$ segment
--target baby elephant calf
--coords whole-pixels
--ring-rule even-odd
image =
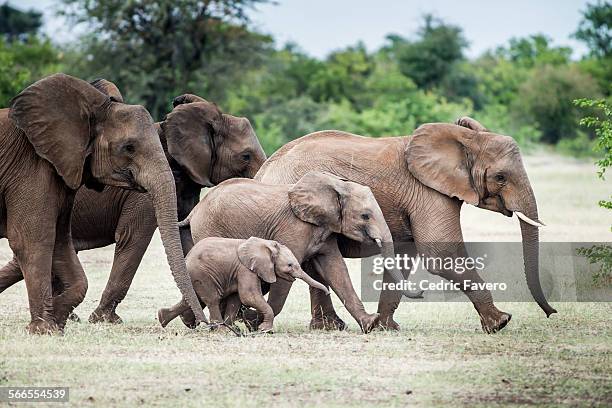
[[[262,295],[261,282],[274,283],[278,278],[293,282],[297,277],[312,286],[329,294],[327,288],[312,278],[303,271],[293,253],[285,246],[275,241],[252,237],[247,240],[212,237],[199,241],[186,256],[186,264],[196,293],[203,308],[208,307],[211,323],[221,322],[232,323],[241,303],[258,311],[264,316],[263,321],[259,326],[259,331],[271,331],[273,327],[274,312]],[[159,309],[158,319],[163,327],[176,317],[188,311],[189,307],[182,301],[171,307]],[[240,302],[234,297],[237,292]],[[225,311],[221,311],[224,304]]]

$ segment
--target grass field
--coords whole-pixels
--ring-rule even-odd
[[[175,302],[179,295],[172,282],[157,236],[148,252],[128,296],[117,311],[126,323],[118,326],[69,323],[64,336],[30,337],[24,329],[30,319],[23,282],[0,295],[0,385],[70,386],[70,403],[77,406],[236,406],[288,405],[365,406],[376,405],[395,406],[416,405],[425,406],[557,405],[612,406],[612,336],[610,303],[555,303],[559,313],[547,320],[535,303],[499,303],[498,307],[513,314],[512,322],[500,333],[486,336],[470,303],[402,303],[396,317],[404,329],[400,332],[377,332],[362,336],[356,324],[334,297],[339,312],[348,324],[346,332],[308,332],[309,306],[306,284],[296,283],[283,313],[276,320],[276,334],[242,338],[200,330],[189,331],[178,320],[163,330],[155,321],[156,308]],[[542,231],[543,241],[610,241],[611,212],[600,209],[594,203],[610,194],[612,183],[596,180],[592,164],[541,154],[525,159],[539,204],[541,219],[549,226]],[[466,240],[520,241],[518,220],[474,208],[465,208],[462,215]],[[76,312],[85,320],[98,301],[111,264],[113,247],[84,252],[80,256],[89,279],[89,293]],[[0,263],[11,259],[6,241],[0,241]],[[349,260],[355,285],[359,286],[358,260]],[[365,308],[375,312],[376,303],[367,303]]]

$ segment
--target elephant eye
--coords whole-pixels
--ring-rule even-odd
[[[371,219],[370,218],[369,214],[365,213],[361,215],[361,217],[362,219],[367,221],[367,220]]]
[[[242,160],[246,161],[250,161],[251,159],[251,155],[248,153],[244,153],[246,154],[242,154]]]
[[[500,183],[505,182],[506,180],[505,176],[502,174],[500,173],[495,175],[495,180]]]
[[[287,266],[291,268],[293,265],[292,263],[288,263],[288,265]]]
[[[129,143],[128,143],[123,146],[123,150],[129,154],[131,154],[135,153],[135,147],[133,144]]]

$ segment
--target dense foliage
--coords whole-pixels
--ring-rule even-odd
[[[602,158],[597,161],[598,171],[598,176],[604,181],[607,169],[612,166],[612,106],[603,100],[580,99],[573,102],[578,106],[585,108],[595,108],[600,116],[588,116],[580,120],[580,124],[594,129],[597,137],[595,148],[596,151],[602,153]],[[600,265],[599,271],[593,276],[596,283],[608,285],[612,284],[612,246],[603,244],[599,244],[589,248],[580,248],[578,251],[579,254],[587,257],[591,263]],[[599,201],[599,206],[612,211],[612,195],[609,199],[604,199]]]
[[[216,102],[226,111],[250,117],[268,154],[289,140],[316,130],[332,128],[373,136],[408,134],[421,123],[435,121],[452,121],[460,115],[472,115],[495,131],[514,136],[523,147],[542,143],[553,145],[570,154],[589,154],[595,142],[595,130],[578,125],[584,110],[571,102],[579,98],[609,98],[612,90],[612,57],[610,48],[612,4],[605,0],[587,6],[574,36],[589,46],[590,53],[579,60],[572,59],[572,49],[552,45],[549,38],[541,34],[515,39],[474,59],[467,59],[464,52],[468,44],[460,28],[427,14],[416,33],[407,37],[390,33],[381,49],[369,50],[360,43],[333,52],[323,59],[312,58],[294,44],[276,45],[271,37],[253,30],[249,18],[265,0],[154,0],[133,1],[111,0],[60,0],[63,4],[63,14],[86,27],[86,33],[72,44],[57,45],[38,33],[41,15],[7,6],[0,10],[0,101],[3,107],[20,89],[47,73],[60,70],[89,80],[104,77],[117,83],[128,101],[145,105],[156,119],[163,119],[173,97],[184,92],[196,93]]]

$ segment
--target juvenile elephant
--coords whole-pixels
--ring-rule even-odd
[[[175,98],[173,110],[164,121],[155,124],[155,129],[167,160],[165,167],[169,163],[176,186],[178,216],[183,220],[198,202],[201,190],[204,186],[208,187],[232,177],[253,177],[266,158],[265,154],[248,120],[222,113],[215,105],[195,95],[186,94]],[[77,251],[99,248],[116,243],[115,256],[109,279],[98,306],[89,317],[90,322],[105,322],[120,323],[121,319],[116,312],[116,308],[125,297],[146,250],[157,227],[154,205],[148,195],[109,186],[98,192],[84,187],[77,191],[73,210],[71,227],[74,246]],[[15,258],[0,270],[0,293],[22,279],[22,273]],[[116,101],[121,103],[124,99],[114,84],[103,80],[97,80],[92,84]],[[189,232],[180,235],[184,255],[193,246]]]
[[[98,188],[105,184],[149,193],[170,267],[178,287],[200,322],[204,317],[185,267],[177,223],[176,191],[173,177],[150,115],[143,107],[120,103],[84,81],[61,73],[43,79],[28,87],[11,101],[10,109],[0,110],[0,238],[7,237],[25,278],[29,301],[31,320],[28,329],[30,333],[50,333],[62,328],[68,315],[85,297],[87,281],[71,240],[70,221],[76,190],[83,184]]]
[[[194,243],[208,237],[247,238],[252,236],[276,241],[288,247],[302,265],[306,262],[312,263],[322,276],[322,280],[333,289],[364,332],[369,332],[378,322],[378,314],[370,314],[366,312],[352,285],[348,271],[337,246],[337,237],[341,235],[374,248],[385,243],[382,251],[385,256],[394,257],[391,235],[378,204],[369,188],[323,172],[309,172],[292,185],[270,185],[247,179],[228,180],[211,190],[200,202],[185,221],[180,223],[181,228],[190,225]],[[276,315],[280,312],[291,286],[290,282],[279,280],[270,286],[270,298],[277,301],[269,303]],[[186,312],[182,317],[187,324],[192,320]]]
[[[269,158],[255,178],[263,183],[276,184],[293,183],[309,172],[323,169],[344,178],[370,187],[380,206],[396,243],[414,242],[418,254],[434,257],[447,252],[456,257],[466,256],[460,222],[460,210],[463,202],[510,216],[515,213],[519,217],[522,234],[526,278],[531,294],[547,316],[556,312],[546,301],[539,282],[538,249],[538,213],[536,201],[517,144],[512,138],[488,131],[478,122],[470,118],[461,118],[454,124],[426,124],[419,127],[411,137],[368,138],[338,131],[322,131],[304,136],[285,145]],[[465,292],[479,314],[483,330],[488,333],[499,331],[509,322],[511,315],[496,308],[489,290],[470,290]],[[311,327],[318,328],[344,327],[344,323],[338,317],[329,298],[316,289],[311,288],[312,316]],[[393,291],[383,291],[379,300],[378,310],[383,328],[400,329],[393,316],[401,297],[400,293]],[[348,237],[338,237],[339,247],[343,257],[363,257],[372,255],[371,251]],[[430,270],[454,282],[472,281],[483,282],[474,268],[461,274],[448,270]],[[305,270],[315,278],[318,271],[306,265]]]
[[[199,241],[186,257],[187,268],[196,292],[203,307],[208,307],[211,323],[224,322],[231,325],[236,317],[240,304],[252,307],[264,316],[258,329],[263,332],[273,331],[274,312],[263,296],[261,288],[261,281],[272,284],[279,278],[289,282],[299,279],[326,292],[326,287],[313,279],[304,272],[294,254],[285,246],[277,242],[253,237],[247,240],[212,237]],[[170,308],[161,308],[158,313],[158,319],[163,327],[179,315],[189,311],[188,305],[181,301]],[[234,308],[222,310],[221,303],[232,295],[239,297],[228,302]]]

